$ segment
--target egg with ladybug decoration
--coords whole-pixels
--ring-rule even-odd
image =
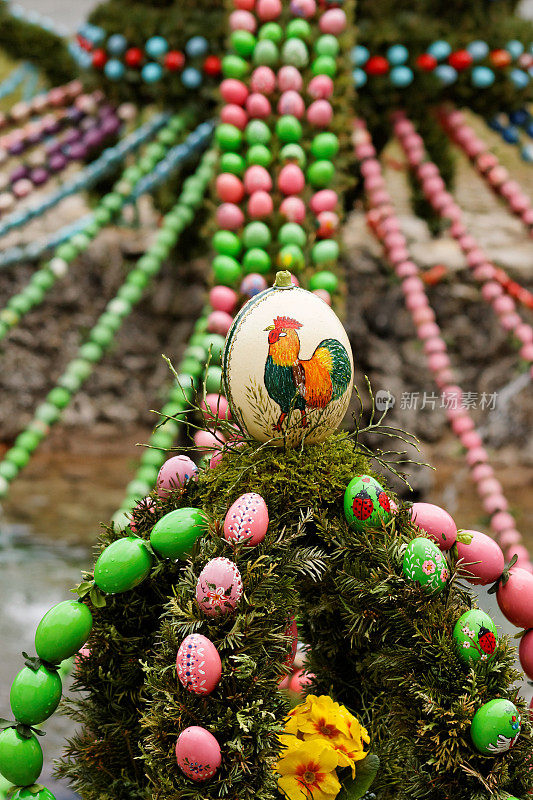
[[[223,375],[225,394],[230,404],[232,416],[251,438],[277,446],[295,446],[320,442],[333,433],[341,422],[348,407],[353,385],[353,362],[350,345],[345,331],[336,315],[326,303],[314,294],[293,285],[290,272],[278,272],[274,286],[256,295],[241,309],[227,335],[223,358]]]
[[[353,530],[364,531],[370,529],[378,529],[390,521],[392,515],[390,498],[376,479],[368,475],[360,475],[353,478],[346,489],[344,497],[344,511],[347,522]]]
[[[495,625],[489,615],[479,609],[471,609],[460,616],[455,625],[453,632],[453,636],[459,658],[466,663],[491,660],[495,654],[498,642],[498,633]]]

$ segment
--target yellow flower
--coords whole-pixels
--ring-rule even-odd
[[[334,800],[341,788],[335,770],[337,763],[337,756],[331,747],[324,741],[301,742],[300,746],[288,752],[278,761],[277,770],[280,776],[278,780],[278,787],[288,800]]]
[[[333,702],[329,696],[325,696],[315,699],[305,717],[299,717],[294,720],[298,725],[298,729],[307,739],[307,735],[318,735],[329,740],[334,740],[340,737],[349,737],[349,730],[346,718],[339,712],[340,708],[339,704]]]
[[[357,718],[348,711],[345,706],[340,706],[340,712],[345,719],[349,730],[349,734],[350,738],[357,742],[360,741],[370,744],[370,737],[366,729],[362,726]]]

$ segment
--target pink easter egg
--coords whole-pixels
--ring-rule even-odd
[[[137,503],[132,512],[130,519],[130,528],[133,533],[137,533],[136,517],[140,517],[147,512],[155,513],[156,509],[155,502],[152,497],[148,496]]]
[[[253,33],[255,32],[257,26],[257,22],[253,14],[243,9],[237,9],[230,14],[229,19],[229,26],[232,31],[243,30]]]
[[[333,110],[331,104],[326,99],[320,99],[315,101],[307,108],[307,119],[311,125],[321,128],[327,127],[331,122],[333,115]]]
[[[520,628],[528,629],[533,627],[533,575],[521,567],[512,567],[509,571],[509,577],[507,582],[500,581],[496,595],[499,608],[510,623]]]
[[[294,196],[285,197],[280,206],[280,212],[282,216],[290,222],[294,222],[300,224],[304,221],[306,213],[305,204],[301,198]]]
[[[83,661],[87,660],[91,654],[91,649],[84,645],[78,652],[75,658],[75,664],[78,669]]]
[[[289,163],[282,167],[278,177],[278,187],[281,192],[286,195],[292,195],[299,194],[305,186],[305,177],[303,172],[298,165]]]
[[[293,274],[291,272],[291,282],[294,286],[299,287],[300,285],[298,278]]]
[[[320,19],[319,26],[321,31],[326,34],[338,35],[344,31],[347,23],[346,14],[342,9],[334,8],[335,9],[330,9],[325,12]]]
[[[335,191],[327,189],[323,189],[315,193],[310,200],[310,206],[312,211],[317,215],[325,211],[334,211],[338,202],[338,197]]]
[[[301,669],[296,671],[291,678],[289,685],[290,690],[299,695],[303,695],[307,686],[311,684],[314,674]]]
[[[335,236],[340,224],[338,215],[332,211],[324,211],[317,215],[317,229],[316,233],[318,238],[330,238]]]
[[[257,0],[256,7],[256,12],[262,22],[268,21],[272,21],[276,19],[281,15],[282,9],[282,5],[281,0]]]
[[[270,115],[271,111],[271,106],[269,101],[266,96],[255,91],[254,93],[250,94],[246,101],[246,110],[251,118],[264,119]]]
[[[244,109],[241,106],[234,103],[228,103],[221,110],[220,115],[221,123],[230,124],[242,131],[246,127],[248,120],[248,115]]]
[[[309,96],[316,100],[321,99],[327,100],[332,96],[334,89],[334,84],[332,78],[326,75],[317,75],[312,78],[308,85],[307,90]]]
[[[182,731],[178,738],[175,750],[178,765],[184,774],[192,780],[199,783],[207,780],[215,775],[221,763],[221,753],[220,746],[216,738],[204,728],[199,726],[191,726]]]
[[[247,169],[244,176],[244,187],[247,194],[252,194],[257,191],[261,191],[270,192],[272,189],[272,179],[269,172],[263,167],[259,165],[253,165]]]
[[[210,393],[205,396],[205,398],[202,404],[202,408],[210,412],[210,414],[220,420],[227,420],[231,416],[227,399],[222,395],[214,393]]]
[[[258,273],[250,273],[244,277],[239,287],[241,293],[251,298],[263,291],[269,286],[264,276]]]
[[[196,599],[204,613],[208,616],[216,616],[228,614],[236,609],[242,597],[243,587],[241,576],[237,566],[229,559],[222,557],[218,557],[209,561],[201,572],[197,582],[196,591]]]
[[[237,303],[237,295],[235,291],[228,287],[220,285],[212,288],[209,293],[209,302],[214,310],[224,311],[230,314],[234,311]]]
[[[239,178],[231,173],[222,173],[217,176],[216,181],[216,191],[219,198],[225,203],[239,203],[242,199],[244,195],[244,186]]]
[[[222,81],[220,88],[221,94],[223,98],[227,103],[231,103],[243,106],[248,96],[248,89],[244,83],[236,79],[229,78]]]
[[[182,641],[177,654],[176,667],[179,680],[185,689],[197,695],[208,695],[214,690],[220,681],[222,668],[220,656],[216,648],[209,638],[196,633],[188,636]]]
[[[309,19],[316,13],[316,4],[315,0],[291,0],[290,5],[290,11],[295,16]]]
[[[303,99],[299,93],[293,90],[289,90],[284,92],[283,92],[278,102],[277,108],[279,115],[291,115],[301,120],[305,112],[305,104]]]
[[[460,534],[457,543],[458,558],[464,560],[460,567],[461,573],[470,584],[477,585],[486,585],[494,583],[501,575],[505,567],[504,557],[500,547],[493,539],[481,532],[472,530],[466,530],[459,533],[470,535],[473,539],[468,543],[460,541]]]
[[[296,620],[293,615],[289,624],[284,634],[291,639],[291,649],[284,663],[287,667],[292,668],[296,657],[298,642],[298,632]]]
[[[232,203],[223,203],[216,209],[216,216],[217,222],[220,228],[234,231],[240,228],[244,222],[244,214],[238,206]]]
[[[261,93],[267,95],[273,93],[276,87],[276,78],[275,74],[271,68],[262,64],[254,70],[250,79],[250,85],[252,92]]]
[[[279,69],[277,76],[279,91],[284,92],[290,90],[301,91],[303,84],[303,79],[299,70],[295,67],[291,65],[285,65]]]
[[[224,523],[224,536],[227,542],[246,542],[247,545],[254,546],[260,543],[265,537],[269,522],[268,510],[264,500],[258,493],[252,492],[241,495],[232,505],[226,515]]]
[[[158,474],[156,485],[156,489],[159,497],[166,498],[170,493],[179,489],[185,486],[186,482],[195,476],[198,470],[196,465],[187,455],[177,455],[167,460],[162,466]]]
[[[533,630],[528,630],[522,638],[520,639],[519,652],[520,663],[524,672],[529,679],[533,681]]]
[[[223,458],[223,450],[217,450],[213,452],[213,453],[209,461],[209,469],[213,469],[218,466],[221,462]]]
[[[219,431],[215,432],[208,430],[198,430],[194,435],[194,441],[198,450],[203,453],[209,453],[216,449],[219,449],[224,443],[225,439]]]
[[[225,336],[229,330],[233,322],[233,317],[229,314],[223,311],[212,311],[207,318],[207,330],[210,332]]]
[[[446,551],[450,549],[455,543],[457,538],[457,528],[454,521],[448,512],[436,505],[423,502],[414,503],[411,509],[411,516],[414,525],[426,532],[427,536],[437,544],[441,550]]]
[[[236,8],[251,11],[255,8],[255,0],[234,0],[234,4]]]
[[[260,219],[270,215],[273,210],[273,201],[271,196],[265,191],[256,191],[250,196],[247,207],[248,215],[253,219]]]

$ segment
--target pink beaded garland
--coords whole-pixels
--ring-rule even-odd
[[[256,68],[253,72],[250,79],[250,86],[253,92],[262,93],[266,95],[273,93],[276,87],[276,76],[272,69],[267,66],[263,65]]]
[[[285,65],[279,69],[277,76],[278,88],[281,92],[292,90],[299,92],[302,88],[303,84],[303,79],[301,74],[297,68],[291,65]]]

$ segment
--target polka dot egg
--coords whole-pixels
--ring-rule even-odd
[[[265,501],[259,494],[251,492],[243,495],[234,502],[227,513],[224,524],[224,536],[227,541],[236,543],[245,542],[249,545],[258,545],[265,537],[269,522],[268,510]]]
[[[219,683],[221,675],[221,659],[215,646],[208,638],[200,634],[191,634],[184,639],[178,651],[176,663],[177,674],[180,682],[186,690],[198,695],[209,695]]]

